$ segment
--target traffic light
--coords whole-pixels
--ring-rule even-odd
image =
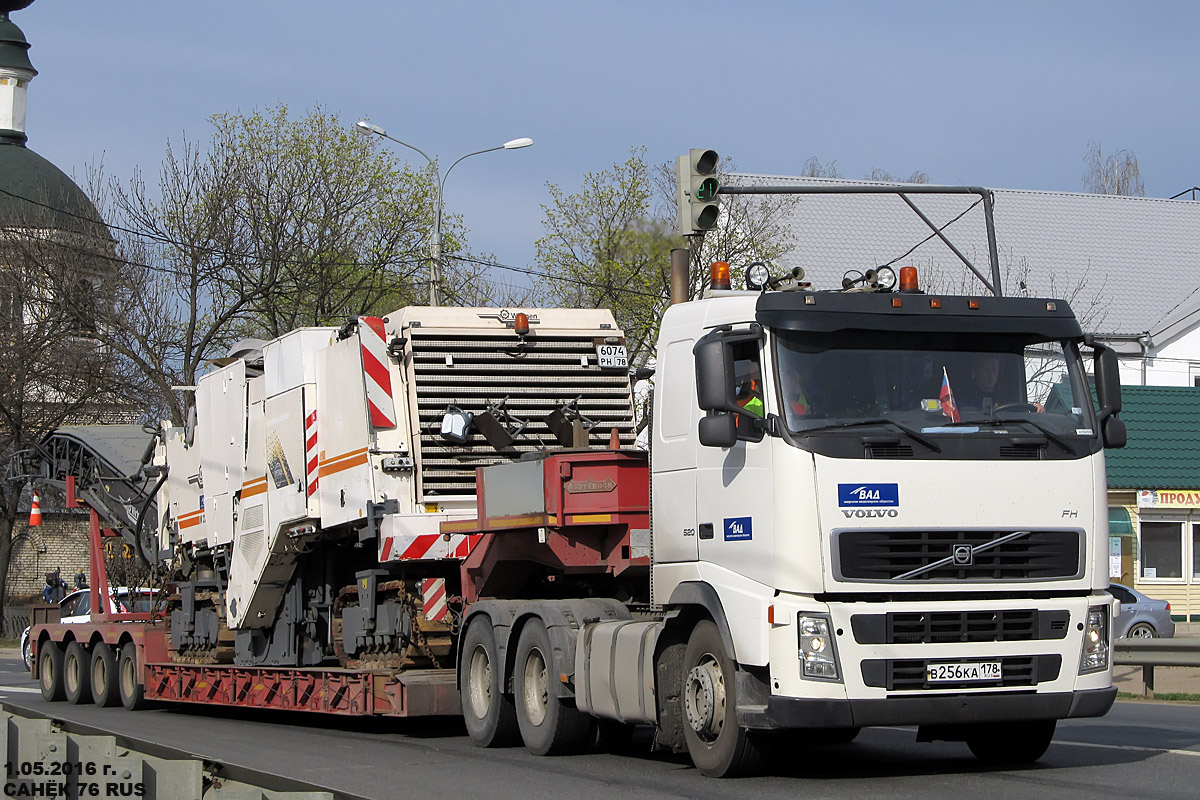
[[[677,157],[677,176],[678,234],[684,236],[702,233],[716,227],[719,215],[717,198],[720,186],[716,173],[719,157],[715,150],[691,149],[688,155]]]

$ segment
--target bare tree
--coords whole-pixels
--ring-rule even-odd
[[[46,434],[62,425],[112,421],[114,411],[126,407],[123,376],[114,354],[99,341],[99,313],[111,294],[116,274],[111,253],[111,243],[102,225],[82,219],[71,230],[50,229],[40,209],[31,209],[27,219],[6,219],[0,231],[0,456],[7,465],[17,453],[36,446]],[[0,620],[3,614],[14,529],[19,513],[28,513],[28,480],[19,468],[0,481]]]
[[[1084,159],[1085,168],[1082,179],[1084,191],[1091,193],[1128,196],[1144,196],[1144,189],[1136,155],[1132,150],[1122,149],[1106,156],[1103,152],[1100,143],[1089,141]]]
[[[111,185],[113,210],[122,230],[119,253],[128,262],[113,310],[111,347],[137,367],[148,406],[181,424],[192,397],[172,387],[193,387],[209,359],[225,355],[232,342],[250,335],[270,339],[302,325],[335,325],[354,315],[386,313],[417,298],[428,261],[425,245],[433,217],[432,171],[405,167],[373,137],[357,136],[333,116],[317,108],[296,119],[282,106],[263,113],[215,115],[211,140],[202,144],[185,140],[177,149],[169,144],[153,191],[139,174],[128,183]],[[453,255],[463,248],[462,228],[453,217],[445,223],[447,253]],[[448,274],[450,289],[461,286],[468,276]]]
[[[906,178],[901,178],[886,170],[879,168],[875,168],[866,176],[866,180],[881,183],[895,183],[928,184],[930,181],[928,174],[923,171],[918,170],[913,172]]]

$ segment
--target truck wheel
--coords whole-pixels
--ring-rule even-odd
[[[98,707],[111,707],[117,705],[120,701],[119,678],[116,657],[111,646],[101,641],[93,647],[91,663],[91,685],[93,701]]]
[[[64,658],[62,672],[65,695],[68,702],[77,705],[91,702],[91,660],[90,655],[78,641],[73,641],[68,646]]]
[[[149,704],[145,697],[144,686],[139,679],[136,645],[132,642],[127,642],[120,651],[118,662],[118,686],[121,703],[129,711],[145,709]]]
[[[522,738],[527,748],[536,755],[559,755],[582,752],[592,739],[594,719],[555,695],[554,686],[560,673],[546,628],[540,620],[532,619],[524,626],[518,644],[515,665],[514,695],[516,702],[517,718]]]
[[[38,648],[38,668],[41,693],[44,699],[49,702],[61,701],[65,697],[62,678],[63,660],[63,652],[54,641],[46,640],[41,643]]]
[[[701,620],[690,635],[685,655],[681,697],[684,734],[690,757],[699,771],[708,777],[732,777],[751,773],[760,767],[763,760],[761,753],[747,730],[736,724],[736,680],[735,665],[727,653],[716,625],[711,620]]]
[[[968,734],[965,741],[972,753],[984,763],[1013,765],[1035,762],[1044,755],[1053,738],[1057,720],[1037,720],[1037,721],[980,725],[977,732]]]
[[[481,616],[472,622],[463,639],[460,683],[463,692],[462,703],[465,724],[472,742],[478,747],[498,747],[515,745],[518,739],[516,714],[511,696],[505,695],[500,684],[501,668],[492,625],[487,618]]]

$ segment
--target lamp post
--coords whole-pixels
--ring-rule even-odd
[[[500,145],[465,154],[453,162],[443,176],[435,160],[415,146],[392,137],[381,127],[363,118],[355,124],[359,133],[376,135],[415,151],[425,158],[435,174],[435,184],[437,191],[435,201],[435,219],[433,238],[430,246],[431,254],[430,289],[430,306],[440,306],[439,289],[442,270],[442,232],[443,194],[445,182],[455,165],[469,157],[494,151],[519,149],[533,145],[533,139],[525,137],[511,140]]]

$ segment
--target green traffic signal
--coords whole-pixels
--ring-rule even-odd
[[[699,201],[706,202],[714,200],[719,190],[719,181],[714,177],[708,177],[703,180],[696,189],[695,194],[695,199]]]

